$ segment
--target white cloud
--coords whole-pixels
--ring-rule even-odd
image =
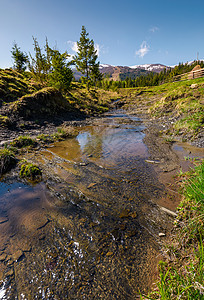
[[[77,52],[78,50],[77,42],[75,42],[70,40],[68,41],[67,42],[72,50],[72,51]],[[98,57],[100,54],[101,48],[99,44],[95,44],[95,49],[97,52]],[[103,49],[103,46],[102,47]]]
[[[71,46],[69,47],[73,50],[71,51],[77,52],[78,50],[77,42],[75,42],[70,40],[66,42]]]
[[[69,54],[69,57],[67,59],[68,61],[72,61],[73,60],[75,55],[73,54]]]
[[[101,51],[99,44],[95,44],[95,49],[97,52],[98,58],[100,54],[100,49]]]
[[[153,33],[156,33],[154,32],[159,31],[159,28],[156,26],[152,26],[149,31]]]
[[[149,52],[149,48],[150,48],[146,41],[143,41],[141,45],[139,50],[137,52],[136,50],[136,55],[137,55],[142,58]]]

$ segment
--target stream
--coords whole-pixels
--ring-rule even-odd
[[[150,287],[157,274],[157,264],[161,256],[161,243],[160,232],[167,234],[170,217],[158,208],[157,199],[164,197],[166,192],[163,184],[159,181],[153,165],[147,162],[149,155],[147,146],[143,142],[145,126],[140,119],[121,110],[115,110],[99,118],[94,119],[90,125],[80,127],[77,137],[58,142],[47,148],[36,152],[26,154],[25,158],[41,166],[44,174],[43,181],[37,184],[33,184],[19,180],[12,172],[2,179],[0,183],[0,299],[136,299],[139,291],[144,291]]]

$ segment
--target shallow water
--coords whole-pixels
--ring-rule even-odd
[[[79,136],[57,143],[48,149],[35,153],[27,154],[26,158],[41,165],[44,171],[44,182],[33,186],[27,183],[18,182],[10,176],[10,184],[8,179],[0,184],[0,204],[1,236],[0,255],[1,277],[3,281],[0,291],[0,295],[5,295],[5,299],[134,299],[138,293],[138,289],[143,290],[149,287],[156,273],[156,264],[159,258],[159,252],[158,233],[167,231],[167,219],[158,210],[153,201],[164,194],[164,187],[159,182],[152,166],[144,161],[148,158],[148,149],[143,142],[144,134],[144,127],[141,120],[120,110],[108,114],[102,118],[95,119],[91,125],[79,128]]]

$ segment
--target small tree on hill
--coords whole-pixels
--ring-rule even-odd
[[[94,46],[94,41],[89,39],[88,35],[89,35],[86,31],[86,27],[82,26],[81,36],[79,41],[77,42],[78,52],[77,50],[77,55],[74,56],[74,61],[76,65],[77,70],[83,74],[83,78],[86,83],[88,91],[89,89],[89,85],[91,80],[97,81],[96,80],[100,78],[99,73],[100,75],[99,68],[99,63],[96,63],[97,57],[98,59],[97,52]]]
[[[20,50],[20,47],[18,47],[16,42],[14,42],[14,44],[12,48],[11,55],[12,53],[12,57],[14,61],[14,69],[18,71],[19,72],[25,71],[27,62],[28,62],[28,57],[25,53]]]
[[[50,67],[50,65],[47,59],[48,53],[43,53],[36,38],[33,37],[34,44],[34,56],[31,55],[31,53],[29,53],[31,61],[29,63],[29,68],[33,75],[35,79],[40,81],[42,83],[46,81],[47,77],[46,75],[48,74]],[[45,49],[47,52],[49,48],[48,43],[46,38],[46,44]]]
[[[73,76],[72,70],[69,67],[70,63],[67,62],[67,59],[69,56],[67,52],[61,54],[58,50],[54,50],[50,49],[51,63],[51,67],[52,71],[51,72],[48,76],[48,78],[50,85],[62,91],[65,91],[69,89]]]

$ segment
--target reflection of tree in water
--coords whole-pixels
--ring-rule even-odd
[[[95,158],[99,158],[102,157],[103,153],[103,138],[104,138],[103,134],[101,130],[95,130],[91,131],[91,133],[92,134],[87,137],[87,142],[85,146],[84,147],[84,152],[88,155],[90,155]]]

